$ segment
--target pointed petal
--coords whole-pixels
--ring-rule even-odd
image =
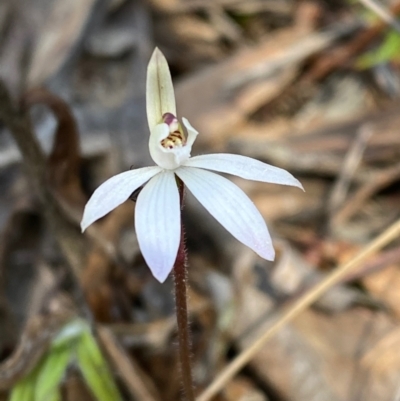
[[[160,50],[156,48],[153,53],[148,65],[146,87],[146,101],[148,122],[150,130],[162,121],[162,115],[168,112],[176,116],[176,106],[173,85],[168,64],[164,56]]]
[[[182,120],[183,123],[188,133],[188,137],[187,139],[186,146],[190,147],[190,150],[198,134],[198,131],[195,129],[193,127],[187,119],[183,117]]]
[[[182,167],[175,171],[191,192],[219,223],[224,227],[238,240],[255,251],[259,255],[264,258],[270,260],[274,260],[274,251],[271,240],[265,221],[253,203],[241,189],[225,178],[208,171],[190,167]]]
[[[81,224],[82,233],[89,225],[107,214],[121,204],[126,201],[133,192],[152,177],[161,171],[160,167],[153,166],[155,167],[147,167],[125,172],[112,177],[106,181],[95,190],[85,207]]]
[[[159,282],[164,282],[168,275],[172,269],[177,256],[181,233],[180,206],[179,195],[174,172],[164,171],[149,181],[139,195],[136,206],[135,215],[135,225],[138,242],[143,256],[154,276]]]
[[[206,154],[208,155],[195,156],[184,163],[185,166],[190,167],[194,167],[207,169],[234,175],[251,180],[278,184],[295,186],[303,189],[301,183],[288,172],[285,170],[262,162],[255,159],[244,156],[231,154]]]

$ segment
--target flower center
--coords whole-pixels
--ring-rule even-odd
[[[161,141],[162,146],[167,149],[171,149],[184,146],[186,143],[186,139],[180,124],[175,116],[171,113],[165,113],[162,118],[163,118],[163,122],[167,124],[169,128],[170,134],[166,138]]]

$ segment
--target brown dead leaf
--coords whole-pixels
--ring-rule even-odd
[[[94,242],[92,249],[89,249],[85,267],[82,276],[82,287],[92,311],[97,320],[101,322],[110,322],[123,319],[127,316],[128,311],[126,310],[128,293],[127,282],[124,278],[125,274],[119,263],[123,263],[123,260],[117,260],[112,257],[118,256],[111,252],[107,252],[107,244],[114,248],[121,234],[123,229],[132,224],[134,213],[134,205],[130,202],[125,202],[102,221],[98,223],[90,229],[91,233],[99,231],[102,242]]]
[[[306,311],[291,324],[282,329],[252,360],[250,367],[254,375],[272,388],[274,392],[283,398],[295,401],[307,401],[314,400],[339,401],[345,399],[352,399],[350,395],[360,390],[355,383],[355,374],[359,375],[358,383],[364,383],[368,376],[371,392],[365,395],[362,400],[391,400],[389,395],[395,393],[395,383],[390,381],[390,390],[381,385],[388,382],[379,375],[373,375],[360,364],[359,357],[370,351],[395,326],[385,314],[372,312],[361,308],[353,308],[340,313],[325,314],[311,310]],[[240,349],[244,349],[279,317],[279,310],[270,296],[255,287],[260,284],[258,280],[245,280],[243,270],[243,266],[237,265],[235,280],[240,291],[235,322],[230,328],[230,332]]]
[[[356,309],[332,316],[307,311],[291,326],[284,329],[255,357],[250,365],[255,371],[256,375],[272,385],[276,391],[286,398],[294,401],[301,400],[338,400],[347,399],[353,383],[351,373],[356,369],[360,369],[356,357],[359,351],[360,343],[364,337],[363,331],[372,318],[371,313],[361,313]],[[268,312],[264,308],[265,302],[261,303],[264,296],[260,297],[249,291],[245,296],[255,299],[239,314],[237,322],[240,326],[247,320],[252,334],[240,339],[241,347],[245,347],[252,336],[265,330],[270,324],[268,318],[263,325],[257,324],[268,317]],[[382,316],[381,328],[374,329],[374,334],[367,344],[363,344],[363,351],[369,350],[373,343],[380,339],[383,332],[393,326]],[[255,303],[259,310],[257,319],[246,319],[243,314],[249,315],[249,308],[254,308]],[[363,400],[381,399],[388,394],[387,390]],[[257,330],[251,329],[256,323]]]
[[[93,12],[93,8],[97,2],[96,0],[71,0],[66,2],[61,0],[55,0],[52,4],[45,22],[42,28],[40,36],[33,51],[32,60],[28,75],[28,86],[33,87],[41,85],[61,68],[73,49],[85,28]]]
[[[232,381],[223,392],[223,395],[226,401],[267,401],[267,398],[263,392],[256,388],[253,383],[249,380],[239,376]]]
[[[381,377],[387,375],[392,376],[394,380],[398,380],[400,372],[400,356],[398,352],[392,352],[400,346],[400,329],[395,328],[382,338],[377,344],[365,354],[361,360],[361,362],[367,369],[372,371]]]
[[[297,130],[283,135],[281,140],[268,140],[258,132],[253,136],[236,135],[229,142],[227,150],[263,160],[267,160],[272,164],[282,167],[292,172],[309,172],[316,173],[321,176],[336,176],[341,169],[344,157],[353,140],[354,132],[358,132],[362,127],[366,126],[372,130],[372,135],[364,155],[364,162],[354,179],[358,181],[369,181],[371,172],[367,166],[372,163],[387,163],[391,160],[396,159],[400,153],[400,138],[397,131],[400,119],[398,111],[398,105],[394,105],[386,110],[357,117],[353,121],[325,126],[311,130]]]
[[[400,266],[397,264],[392,264],[378,271],[368,275],[362,281],[370,294],[387,306],[400,318]]]
[[[297,191],[287,187],[281,186],[263,184],[251,182],[245,183],[246,188],[246,192],[251,198],[256,205],[258,209],[268,222],[272,222],[310,211],[316,211],[321,210],[324,205],[323,200],[324,193],[327,187],[324,183],[319,180],[309,180],[305,179],[301,181],[307,192]]]
[[[294,79],[301,64],[306,58],[327,46],[344,32],[339,31],[326,33],[307,35],[292,28],[288,28],[272,35],[264,42],[255,48],[243,50],[230,59],[182,80],[176,87],[176,97],[180,114],[190,119],[192,123],[202,134],[199,138],[203,145],[216,146],[239,125],[243,123],[248,114],[254,112],[258,107],[276,97]]]

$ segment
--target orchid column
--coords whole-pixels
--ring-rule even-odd
[[[81,223],[82,231],[128,199],[133,192],[146,183],[137,198],[135,214],[135,227],[139,245],[143,256],[152,273],[157,280],[163,282],[174,268],[176,296],[178,329],[183,383],[187,399],[193,401],[194,397],[190,365],[189,334],[187,320],[186,293],[186,253],[184,245],[184,235],[181,224],[184,184],[218,222],[223,226],[238,240],[253,250],[261,257],[270,260],[274,260],[274,249],[265,221],[252,202],[243,191],[227,179],[207,170],[226,173],[257,181],[302,187],[300,183],[287,171],[244,156],[229,154],[213,154],[191,157],[191,149],[198,133],[185,118],[182,118],[183,125],[178,121],[173,87],[167,60],[159,50],[155,49],[148,66],[146,99],[148,124],[150,129],[149,152],[156,166],[142,168],[121,173],[109,179],[97,189],[87,203]]]

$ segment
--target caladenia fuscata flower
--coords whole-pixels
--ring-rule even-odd
[[[253,250],[261,257],[270,260],[274,260],[274,249],[265,221],[253,203],[240,188],[227,179],[211,171],[221,172],[256,181],[302,187],[298,180],[284,170],[245,156],[230,154],[209,154],[191,157],[191,150],[198,133],[184,117],[180,123],[177,117],[175,100],[171,77],[167,61],[161,52],[156,48],[148,65],[146,98],[148,122],[150,130],[149,147],[150,154],[156,165],[127,171],[112,177],[101,185],[94,193],[86,205],[81,225],[83,231],[94,222],[107,214],[129,198],[134,191],[144,185],[137,198],[135,214],[135,227],[138,241],[143,257],[157,280],[163,282],[171,271],[176,260],[181,237],[181,212],[180,197],[177,182],[177,176],[214,218],[238,240]]]

